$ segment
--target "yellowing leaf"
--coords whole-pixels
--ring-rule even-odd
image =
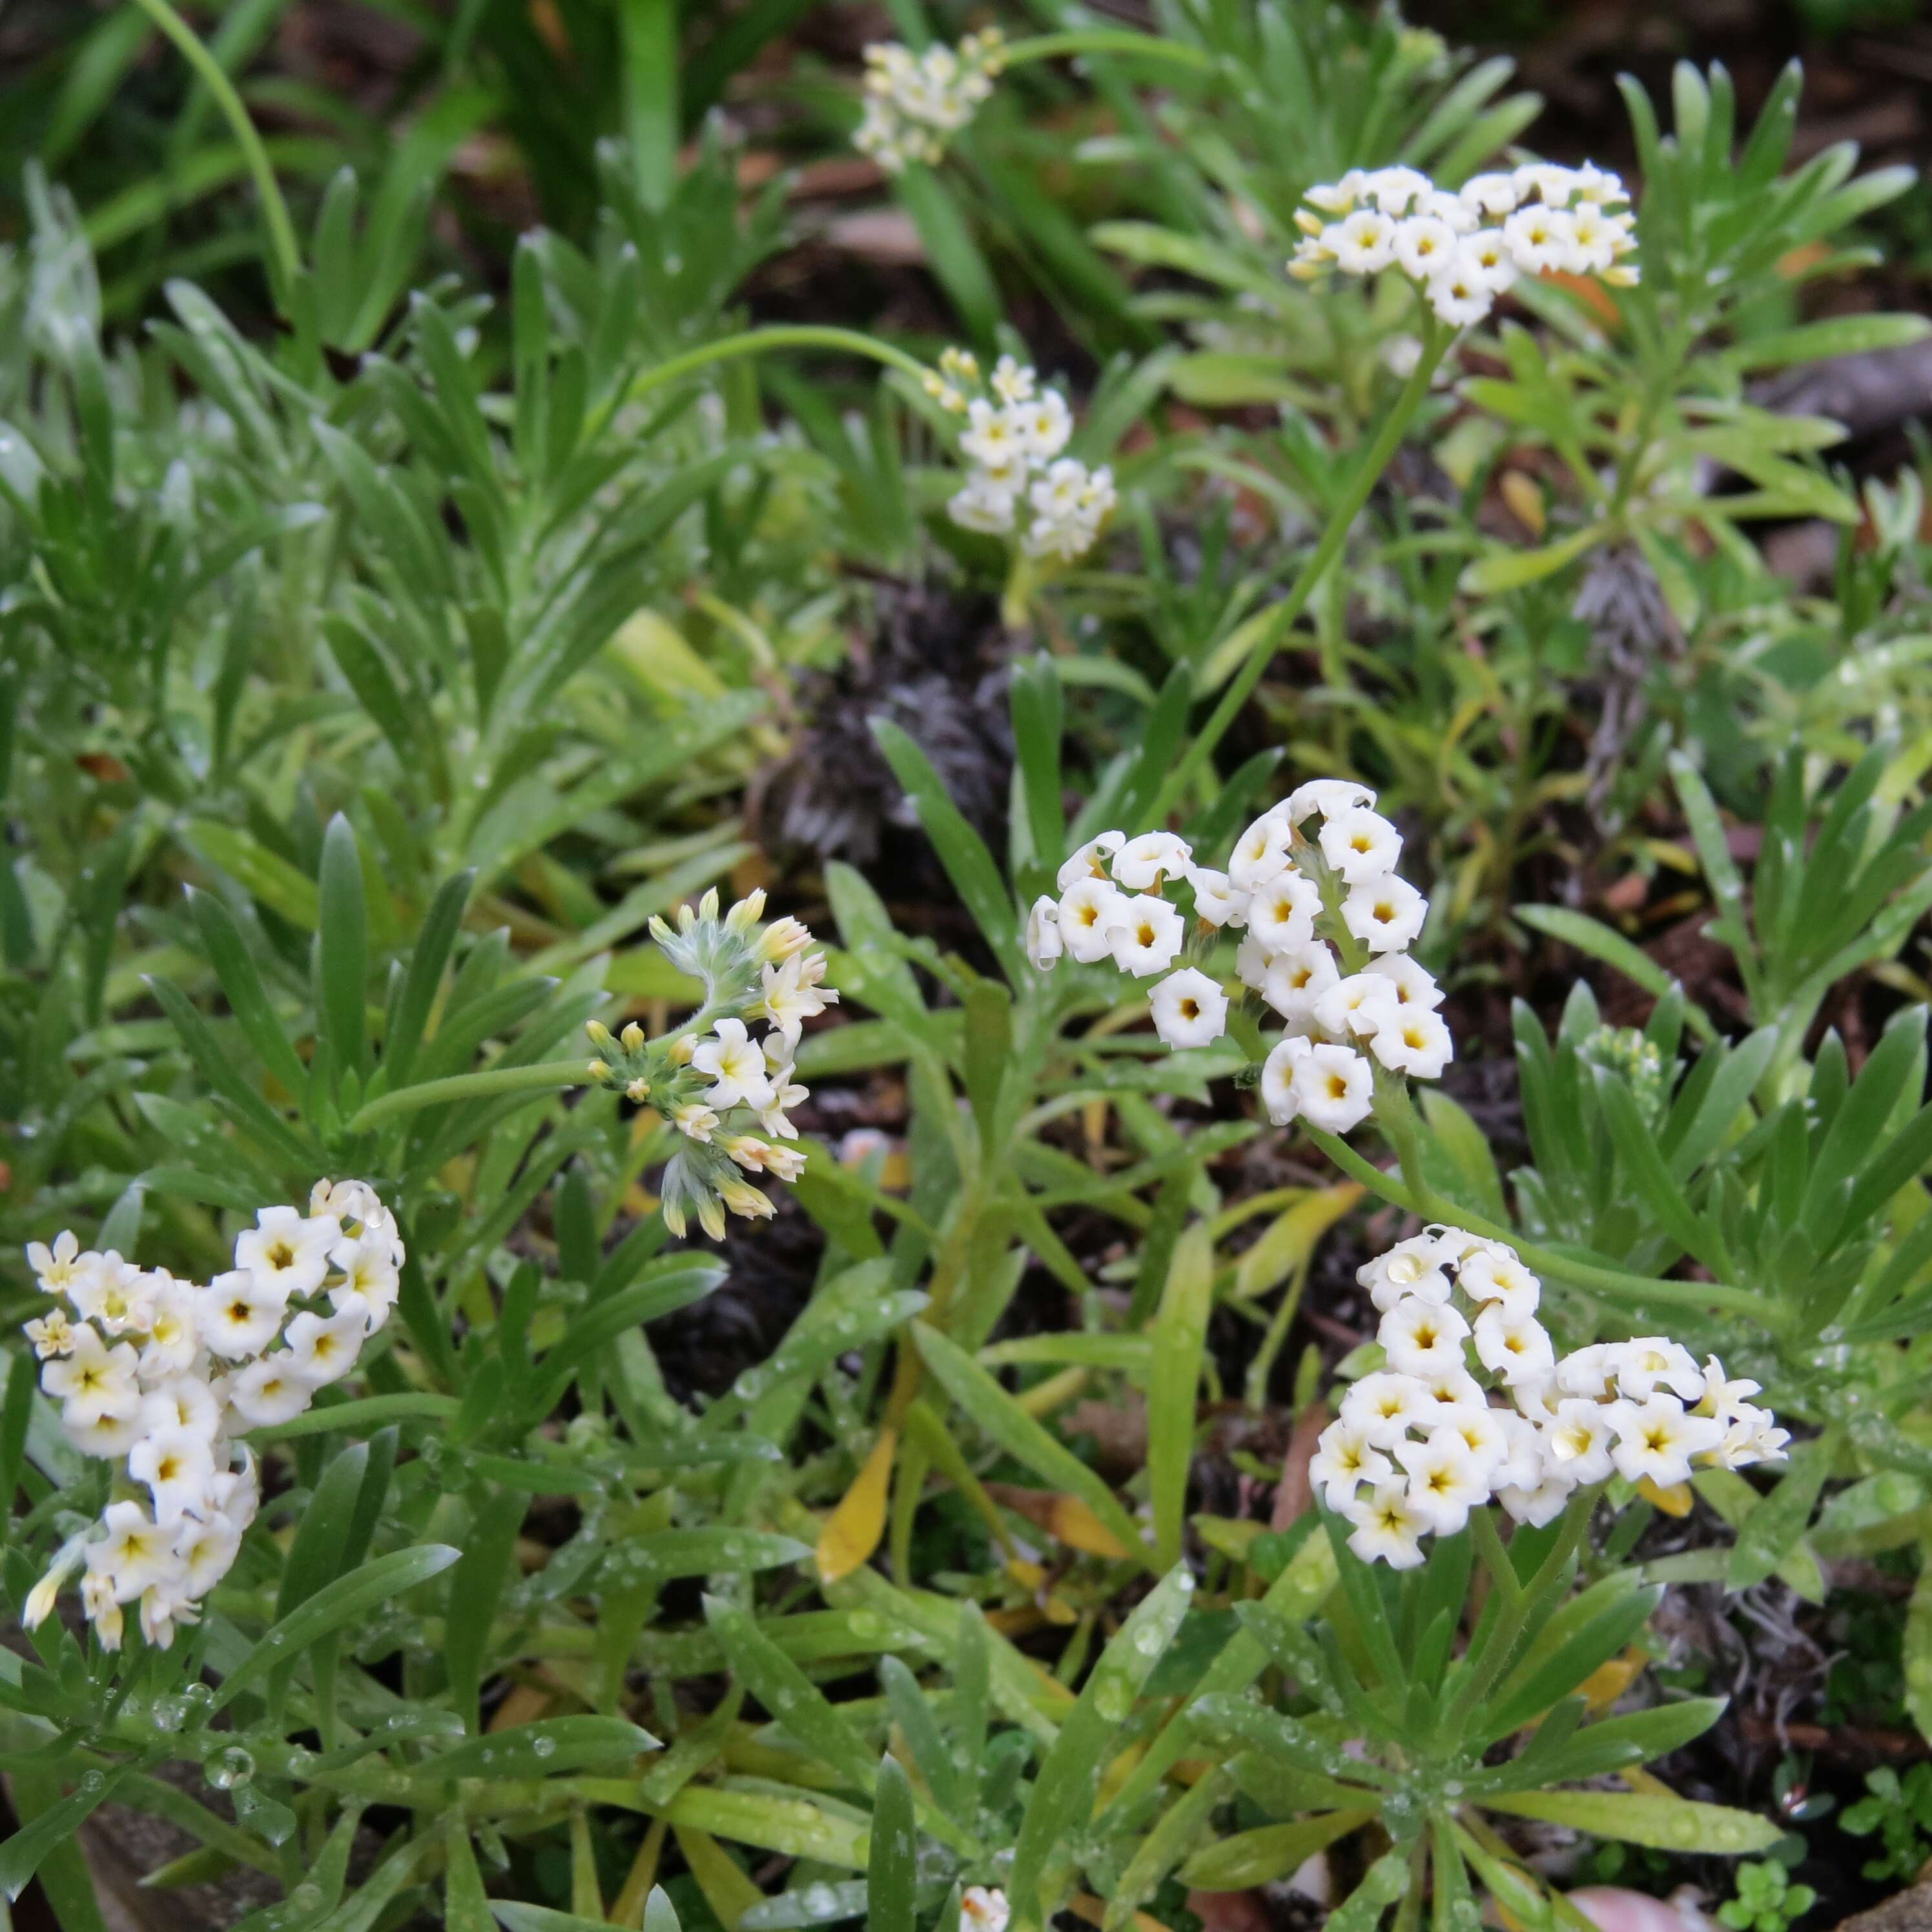
[[[1509,509],[1528,530],[1532,536],[1540,538],[1544,534],[1546,521],[1543,494],[1533,479],[1520,470],[1505,470],[1498,483],[1499,491]]]
[[[1642,1652],[1634,1646],[1620,1657],[1610,1660],[1595,1670],[1577,1688],[1586,1700],[1587,1712],[1591,1715],[1598,1714],[1615,1703],[1645,1667],[1648,1660]]]
[[[690,695],[716,697],[728,688],[717,672],[696,653],[680,632],[656,612],[645,608],[632,615],[612,637],[607,651],[648,694],[678,700]]]
[[[1482,1802],[1486,1808],[1568,1826],[1594,1836],[1671,1850],[1734,1856],[1765,1850],[1781,1835],[1780,1826],[1768,1819],[1725,1806],[1689,1801],[1667,1792],[1565,1790],[1486,1793]]]
[[[1244,1300],[1268,1292],[1292,1270],[1307,1264],[1322,1236],[1360,1201],[1364,1190],[1359,1184],[1348,1181],[1310,1192],[1288,1208],[1242,1255],[1236,1268],[1232,1294]]]
[[[1693,1498],[1688,1484],[1680,1483],[1661,1489],[1648,1476],[1641,1479],[1637,1488],[1642,1498],[1668,1515],[1680,1518],[1688,1515],[1693,1506]]]
[[[680,1825],[673,1825],[674,1835],[692,1875],[705,1900],[728,1932],[735,1932],[742,1913],[761,1901],[764,1894],[708,1832]]]
[[[878,1546],[884,1530],[890,1476],[897,1447],[897,1431],[884,1429],[850,1488],[826,1522],[818,1544],[817,1560],[822,1580],[828,1585],[840,1580],[866,1564]]]

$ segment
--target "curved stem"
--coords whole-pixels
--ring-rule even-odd
[[[1567,1281],[1580,1288],[1627,1300],[1634,1298],[1706,1310],[1720,1308],[1744,1316],[1768,1332],[1778,1333],[1784,1325],[1780,1312],[1767,1298],[1729,1283],[1684,1282],[1643,1276],[1595,1263],[1576,1261],[1554,1250],[1525,1241],[1520,1234],[1424,1186],[1405,1184],[1368,1161],[1340,1138],[1303,1123],[1304,1131],[1341,1169],[1384,1199],[1429,1222],[1438,1222],[1511,1246],[1526,1264],[1538,1272]]]
[[[269,238],[271,278],[278,299],[286,307],[302,267],[301,253],[289,212],[262,140],[230,79],[214,56],[166,0],[136,0],[136,3],[176,47],[200,76],[230,124],[255,182]]]
[[[928,373],[924,365],[904,352],[862,332],[830,326],[776,325],[749,331],[695,347],[641,373],[628,387],[628,397],[633,400],[704,368],[773,350],[818,346],[865,356],[920,380]]]
[[[398,1115],[452,1101],[516,1092],[590,1084],[589,1059],[581,1057],[568,1060],[489,1070],[419,1083],[376,1098],[362,1107],[346,1125],[349,1132],[360,1132]]]
[[[1207,724],[1197,735],[1158,796],[1148,823],[1160,824],[1206,763],[1253,691],[1276,646],[1301,614],[1318,584],[1341,551],[1350,529],[1402,440],[1456,332],[1427,317],[1424,351],[1371,445],[1358,460],[1342,497],[1332,512],[1319,541],[1283,600],[1270,612],[1270,620],[1258,633],[1241,670],[1228,685]]]
[[[1161,37],[1130,29],[1091,28],[1071,30],[1031,37],[1012,43],[1004,51],[1003,65],[1008,68],[1028,62],[1084,54],[1124,55],[1185,66],[1198,71],[1212,70],[1214,58],[1204,50]]]

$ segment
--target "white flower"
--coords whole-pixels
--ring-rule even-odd
[[[970,460],[991,467],[1004,464],[1025,453],[1019,412],[1012,406],[999,406],[982,398],[976,398],[968,405],[968,426],[959,439],[961,452]]]
[[[1328,1509],[1338,1514],[1345,1513],[1363,1484],[1374,1485],[1387,1481],[1393,1474],[1392,1464],[1358,1427],[1344,1420],[1336,1420],[1324,1430],[1308,1468],[1309,1482],[1322,1494]]]
[[[236,1376],[228,1392],[230,1406],[247,1427],[272,1426],[291,1420],[309,1407],[313,1389],[303,1377],[295,1358],[286,1350],[252,1361]]]
[[[1178,955],[1185,939],[1186,926],[1178,911],[1165,899],[1148,893],[1124,901],[1115,916],[1110,937],[1114,958],[1121,969],[1141,978],[1166,970]]]
[[[366,1318],[368,1333],[374,1334],[385,1324],[399,1297],[400,1279],[393,1248],[386,1242],[366,1233],[362,1238],[340,1244],[332,1252],[332,1260],[344,1276],[342,1282],[328,1291],[332,1305],[339,1311],[346,1308],[352,1298]]]
[[[1390,166],[1370,171],[1366,179],[1366,191],[1379,208],[1390,214],[1402,214],[1418,197],[1430,192],[1433,186],[1428,176],[1408,166]]]
[[[1615,1372],[1615,1344],[1595,1343],[1570,1352],[1559,1360],[1556,1374],[1556,1387],[1563,1394],[1597,1401],[1610,1395]]]
[[[1112,952],[1114,927],[1126,913],[1127,897],[1106,878],[1081,878],[1064,890],[1059,902],[1058,922],[1063,942],[1069,955],[1078,963],[1093,964]]]
[[[1018,404],[1030,401],[1036,394],[1036,374],[1031,368],[1019,364],[1010,352],[1000,356],[988,382],[991,388],[1004,404]]]
[[[237,1240],[235,1252],[236,1268],[248,1272],[264,1289],[278,1292],[284,1308],[290,1298],[308,1296],[320,1287],[328,1270],[328,1252],[342,1236],[340,1222],[333,1214],[306,1217],[291,1206],[274,1206],[260,1210],[255,1228],[244,1230]]]
[[[1493,306],[1493,296],[1486,278],[1465,263],[1459,255],[1451,259],[1426,284],[1426,295],[1431,307],[1440,320],[1455,328],[1471,327],[1486,319]]]
[[[1270,814],[1258,819],[1250,826],[1237,844],[1230,860],[1228,875],[1234,887],[1249,894],[1275,879],[1288,866],[1292,828],[1282,818]]]
[[[259,1355],[278,1333],[286,1307],[286,1297],[273,1283],[265,1283],[250,1270],[238,1268],[219,1276],[196,1291],[196,1322],[200,1334],[214,1352],[233,1361]]]
[[[45,1573],[29,1592],[20,1619],[24,1628],[30,1631],[38,1628],[54,1610],[60,1590],[68,1576],[83,1564],[85,1546],[81,1538],[72,1538],[58,1550]]]
[[[1533,1489],[1540,1483],[1546,1469],[1543,1438],[1535,1424],[1522,1414],[1507,1410],[1492,1410],[1503,1429],[1506,1442],[1505,1454],[1491,1472],[1490,1482],[1498,1491],[1507,1487]]]
[[[1351,168],[1336,184],[1318,185],[1308,190],[1304,197],[1310,205],[1329,214],[1346,215],[1367,191],[1367,178],[1363,170]]]
[[[1231,926],[1239,928],[1245,926],[1249,902],[1248,892],[1233,885],[1228,874],[1211,868],[1190,865],[1186,875],[1194,892],[1196,910],[1199,919],[1218,928]]]
[[[1424,1391],[1428,1402],[1433,1406],[1432,1415],[1466,1408],[1486,1406],[1487,1399],[1484,1390],[1460,1360],[1450,1360],[1415,1378]]]
[[[1451,1282],[1442,1268],[1437,1239],[1426,1234],[1408,1238],[1357,1270],[1358,1284],[1367,1289],[1378,1311],[1385,1313],[1403,1300],[1412,1297],[1438,1306],[1448,1303],[1451,1294]]]
[[[673,1107],[671,1116],[673,1124],[686,1136],[701,1144],[709,1143],[719,1123],[719,1116],[714,1109],[695,1102],[683,1102]]]
[[[1314,1024],[1317,1004],[1322,994],[1339,982],[1340,975],[1332,953],[1322,941],[1312,939],[1306,944],[1276,953],[1268,962],[1262,992],[1269,1004],[1292,1027],[1307,1027]]]
[[[1350,934],[1376,953],[1406,948],[1420,932],[1428,911],[1428,902],[1416,889],[1398,877],[1390,875],[1351,887],[1343,902],[1341,916]]]
[[[752,1010],[754,1015],[767,1018],[784,1041],[795,1047],[801,1035],[802,1021],[820,1016],[838,1000],[838,992],[806,976],[808,960],[803,953],[795,953],[780,964],[761,966],[760,998]]]
[[[1371,1372],[1352,1384],[1342,1397],[1340,1420],[1356,1432],[1372,1448],[1388,1450],[1406,1438],[1411,1427],[1427,1427],[1434,1405],[1426,1384],[1412,1376],[1388,1370]]]
[[[109,1573],[90,1568],[82,1579],[82,1593],[84,1613],[94,1626],[102,1648],[111,1652],[118,1651],[122,1642],[124,1616],[116,1600],[113,1580]]]
[[[700,1042],[693,1052],[691,1064],[694,1072],[711,1077],[713,1084],[704,1096],[708,1105],[721,1110],[742,1103],[757,1108],[768,1103],[772,1090],[762,1048],[750,1040],[742,1021],[728,1017],[716,1021],[713,1036]]]
[[[178,1426],[156,1430],[133,1445],[128,1454],[128,1474],[151,1490],[155,1517],[166,1522],[201,1507],[214,1467],[209,1438],[192,1427]]]
[[[1567,205],[1576,184],[1576,176],[1567,166],[1546,162],[1531,162],[1521,164],[1514,170],[1513,178],[1520,198],[1538,197],[1548,206],[1561,208]]]
[[[1378,1060],[1392,1070],[1420,1078],[1438,1078],[1454,1054],[1454,1043],[1448,1028],[1438,1013],[1424,1008],[1398,1009],[1378,1028],[1371,1039],[1370,1047]]]
[[[242,1531],[227,1514],[217,1508],[201,1517],[184,1520],[177,1528],[173,1546],[174,1553],[183,1566],[184,1587],[192,1598],[202,1597],[228,1572],[240,1547]]]
[[[1776,1425],[1770,1412],[1748,1405],[1741,1405],[1725,1429],[1723,1441],[1715,1457],[1726,1468],[1738,1468],[1760,1462],[1784,1459],[1790,1437],[1789,1431]]]
[[[1060,866],[1055,882],[1063,894],[1080,881],[1094,879],[1106,880],[1108,876],[1108,861],[1124,848],[1125,835],[1117,830],[1102,832],[1081,847]]]
[[[188,1430],[212,1442],[219,1431],[221,1404],[209,1382],[197,1373],[189,1372],[167,1379],[148,1390],[142,1397],[139,1417],[140,1427],[147,1435],[177,1429]]]
[[[1319,1044],[1312,1047],[1296,1060],[1292,1083],[1294,1104],[1300,1116],[1317,1129],[1337,1134],[1348,1132],[1370,1114],[1372,1107],[1372,1077],[1368,1061],[1345,1045]]]
[[[1394,260],[1396,224],[1385,213],[1361,208],[1324,230],[1321,238],[1343,272],[1359,275],[1372,274],[1389,266]]]
[[[328,1319],[311,1312],[298,1314],[290,1321],[285,1332],[290,1354],[284,1368],[311,1389],[338,1382],[355,1366],[368,1330],[368,1317],[363,1308],[349,1302]]]
[[[134,1600],[154,1585],[167,1586],[179,1580],[183,1568],[172,1546],[175,1528],[158,1526],[138,1502],[125,1501],[109,1504],[101,1520],[106,1533],[104,1539],[88,1546],[87,1558],[90,1574],[108,1579],[115,1601],[122,1604]]]
[[[1389,982],[1398,1006],[1414,1006],[1433,1012],[1442,1006],[1444,996],[1433,976],[1411,957],[1405,953],[1385,953],[1371,960],[1364,970],[1365,974]]]
[[[72,1231],[64,1231],[57,1236],[51,1248],[38,1241],[27,1244],[26,1257],[39,1287],[47,1294],[67,1294],[80,1268],[96,1258],[91,1254],[82,1256]]]
[[[164,1276],[156,1292],[147,1326],[148,1340],[140,1354],[140,1373],[143,1381],[150,1383],[185,1372],[192,1366],[201,1345],[195,1317],[196,1292],[193,1286]]]
[[[959,1932],[1006,1932],[1012,1915],[1006,1894],[1000,1889],[971,1886],[965,1889],[962,1898]]]
[[[1452,1304],[1436,1304],[1411,1297],[1384,1314],[1376,1335],[1391,1368],[1399,1373],[1418,1377],[1464,1366],[1462,1343],[1470,1333],[1469,1324]]]
[[[1227,995],[1220,983],[1199,969],[1188,967],[1159,982],[1151,992],[1151,1006],[1156,1034],[1171,1048],[1202,1047],[1211,1045],[1226,1031],[1228,1006]]]
[[[1471,284],[1494,296],[1507,291],[1517,279],[1520,272],[1506,238],[1498,230],[1488,230],[1465,237],[1460,245],[1453,272]]]
[[[1540,1482],[1533,1487],[1512,1485],[1502,1486],[1496,1491],[1496,1499],[1514,1520],[1532,1528],[1543,1528],[1561,1514],[1568,1502],[1574,1486],[1561,1471],[1546,1467]]]
[[[1260,941],[1251,937],[1244,937],[1238,946],[1236,955],[1236,972],[1244,986],[1258,993],[1264,988],[1270,953]]]
[[[1586,204],[1570,215],[1570,240],[1574,265],[1580,271],[1599,274],[1611,267],[1616,259],[1619,235],[1601,208]]]
[[[1640,1402],[1648,1400],[1660,1384],[1685,1402],[1700,1402],[1706,1391],[1706,1378],[1687,1349],[1666,1337],[1647,1336],[1613,1346],[1612,1353],[1616,1382],[1620,1394]]]
[[[1538,1382],[1554,1370],[1555,1349],[1546,1331],[1532,1315],[1514,1314],[1498,1303],[1483,1308],[1474,1322],[1474,1336],[1478,1358],[1510,1388],[1522,1382]]]
[[[136,1353],[132,1344],[121,1341],[110,1350],[94,1327],[83,1324],[74,1328],[71,1352],[65,1357],[47,1361],[41,1372],[41,1387],[50,1396],[64,1402],[66,1418],[71,1423],[86,1424],[139,1406]]]
[[[1701,1398],[1694,1405],[1698,1412],[1726,1422],[1742,1414],[1761,1413],[1750,1408],[1748,1398],[1760,1391],[1761,1384],[1749,1378],[1730,1379],[1717,1357],[1708,1356],[1703,1373],[1704,1386]]]
[[[1314,1010],[1315,1022],[1324,1032],[1334,1036],[1374,1034],[1396,1016],[1397,1005],[1394,989],[1388,982],[1366,972],[1342,977],[1318,995]]]
[[[1314,938],[1314,921],[1322,910],[1321,893],[1312,881],[1298,872],[1288,869],[1280,872],[1252,892],[1248,913],[1248,930],[1252,937],[1270,952],[1304,946]]]
[[[1024,944],[1030,963],[1039,970],[1049,970],[1065,951],[1064,942],[1058,928],[1058,903],[1050,896],[1042,896],[1036,899],[1030,913]]]
[[[982,470],[971,475],[964,486],[948,500],[947,511],[951,520],[960,527],[983,534],[1000,535],[1011,532],[1015,526],[1018,495],[1018,488],[1006,488],[994,472]]]
[[[1320,848],[1328,864],[1350,885],[1378,878],[1396,868],[1403,842],[1394,825],[1371,808],[1356,807],[1325,819],[1318,837]]]
[[[1407,1485],[1391,1480],[1376,1486],[1366,1498],[1358,1495],[1342,1513],[1354,1527],[1348,1546],[1364,1562],[1385,1561],[1393,1569],[1404,1570],[1417,1567],[1424,1560],[1420,1539],[1433,1526],[1412,1501]]]
[[[1494,216],[1505,216],[1514,211],[1522,195],[1513,175],[1508,172],[1487,172],[1473,176],[1459,190],[1459,196],[1465,206],[1482,214]]]
[[[69,1287],[69,1298],[77,1310],[110,1336],[146,1328],[152,1310],[154,1288],[147,1277],[111,1250],[104,1255],[82,1257]]]
[[[1299,827],[1310,816],[1318,814],[1324,819],[1359,808],[1373,808],[1377,797],[1374,790],[1353,780],[1332,778],[1312,779],[1296,788],[1282,808],[1290,824]]]
[[[1300,1105],[1294,1085],[1295,1070],[1313,1049],[1313,1043],[1305,1037],[1291,1035],[1278,1042],[1264,1060],[1259,1087],[1264,1107],[1275,1126],[1286,1126],[1295,1118]]]
[[[1610,1454],[1617,1472],[1633,1483],[1647,1478],[1660,1489],[1689,1480],[1692,1457],[1718,1449],[1724,1438],[1724,1428],[1713,1419],[1690,1414],[1676,1398],[1660,1393],[1640,1403],[1622,1400],[1610,1405],[1609,1414],[1617,1440]]]
[[[34,1346],[37,1356],[44,1361],[68,1354],[73,1348],[75,1330],[64,1312],[58,1307],[51,1310],[45,1317],[31,1320],[23,1324],[24,1332]]]
[[[1606,1480],[1612,1473],[1612,1420],[1609,1410],[1600,1402],[1580,1397],[1563,1397],[1556,1402],[1553,1418],[1540,1430],[1546,1463],[1571,1484],[1584,1486]]]
[[[1434,214],[1414,214],[1398,224],[1392,244],[1396,262],[1416,280],[1426,280],[1454,260],[1458,240],[1456,232],[1448,223]]]
[[[199,1621],[199,1610],[183,1585],[178,1582],[170,1586],[152,1585],[141,1596],[140,1616],[143,1637],[151,1646],[164,1648],[170,1646],[178,1624],[191,1624]]]
[[[1533,1316],[1540,1302],[1540,1280],[1524,1266],[1514,1252],[1498,1244],[1489,1244],[1461,1258],[1457,1283],[1472,1301],[1498,1304],[1512,1316],[1526,1318]]]
[[[1411,1508],[1438,1534],[1454,1534],[1466,1526],[1469,1510],[1489,1500],[1490,1492],[1486,1469],[1455,1430],[1439,1426],[1422,1443],[1408,1442],[1396,1445],[1394,1456],[1408,1474],[1407,1498]]]
[[[1018,436],[1022,447],[1035,461],[1046,462],[1057,457],[1070,438],[1073,422],[1065,400],[1057,391],[1048,390],[1018,408]]]
[[[1532,275],[1567,267],[1571,258],[1573,244],[1571,218],[1561,209],[1532,204],[1520,208],[1508,218],[1502,230],[1516,265],[1523,274]]]
[[[1120,886],[1136,892],[1158,891],[1164,880],[1186,877],[1190,874],[1192,854],[1187,844],[1171,832],[1153,832],[1127,840],[1112,862],[1112,876]]]

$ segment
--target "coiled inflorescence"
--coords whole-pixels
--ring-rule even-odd
[[[1734,1469],[1783,1456],[1788,1436],[1769,1412],[1748,1401],[1759,1384],[1728,1378],[1714,1356],[1700,1367],[1684,1346],[1662,1336],[1591,1345],[1560,1358],[1538,1316],[1541,1284],[1508,1244],[1439,1225],[1400,1243],[1358,1272],[1382,1317],[1377,1336],[1386,1364],[1352,1385],[1310,1464],[1310,1479],[1328,1508],[1352,1525],[1349,1546],[1362,1558],[1406,1569],[1424,1561],[1423,1538],[1460,1532],[1472,1510],[1496,1500],[1514,1518],[1534,1527],[1552,1520],[1576,1491],[1617,1477],[1666,1487],[1688,1480],[1698,1466]]]
[[[1084,964],[1107,960],[1138,977],[1164,974],[1150,995],[1156,1030],[1170,1047],[1209,1046],[1227,1033],[1229,1001],[1222,983],[1196,964],[1171,971],[1189,944],[1190,924],[1180,908],[1191,901],[1197,937],[1210,943],[1221,928],[1245,930],[1235,960],[1238,976],[1286,1023],[1261,1070],[1262,1094],[1271,1120],[1282,1126],[1300,1117],[1327,1132],[1348,1132],[1373,1109],[1372,1058],[1393,1072],[1436,1078],[1454,1054],[1436,981],[1407,952],[1427,916],[1427,900],[1396,872],[1402,841],[1394,826],[1374,811],[1375,793],[1350,781],[1315,780],[1255,820],[1236,842],[1225,871],[1198,864],[1188,844],[1172,832],[1102,833],[1070,857],[1058,874],[1059,896],[1036,900],[1028,924],[1028,947],[1036,967],[1048,970],[1064,954]]]
[[[94,1529],[68,1540],[29,1598],[24,1621],[31,1629],[49,1616],[66,1578],[79,1570],[85,1610],[106,1648],[120,1647],[125,1604],[136,1601],[148,1641],[164,1648],[232,1564],[260,1498],[256,1462],[242,1439],[249,1430],[289,1422],[356,1366],[364,1341],[386,1324],[397,1300],[405,1252],[394,1218],[366,1183],[321,1181],[313,1190],[307,1214],[287,1205],[264,1207],[236,1243],[233,1268],[201,1285],[137,1267],[115,1252],[82,1251],[71,1232],[27,1249],[28,1263],[55,1305],[25,1328],[43,1363],[42,1388],[60,1405],[65,1434],[84,1453],[116,1462],[116,1496]]]

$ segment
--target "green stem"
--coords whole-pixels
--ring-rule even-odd
[[[1159,61],[1203,71],[1212,70],[1215,62],[1205,50],[1155,35],[1129,29],[1090,28],[1072,30],[1031,37],[1011,44],[1004,52],[1004,66],[1009,68],[1030,62],[1083,54],[1123,55]]]
[[[1372,443],[1360,458],[1316,547],[1283,600],[1273,608],[1268,622],[1258,632],[1242,668],[1229,684],[1204,729],[1196,737],[1163,787],[1148,822],[1158,825],[1179,800],[1246,704],[1281,640],[1298,620],[1316,587],[1341,551],[1351,527],[1400,445],[1456,334],[1431,317],[1426,320],[1424,352]]]
[[[347,1124],[348,1132],[361,1132],[392,1117],[452,1101],[520,1091],[589,1084],[591,1078],[587,1058],[490,1070],[416,1084],[372,1100],[360,1108]]]
[[[1425,1186],[1406,1185],[1357,1154],[1343,1140],[1303,1123],[1304,1130],[1339,1168],[1390,1204],[1406,1209],[1425,1222],[1440,1222],[1481,1237],[1508,1244],[1532,1270],[1569,1282],[1579,1288],[1622,1298],[1634,1298],[1707,1311],[1714,1308],[1738,1313],[1774,1334],[1784,1327],[1782,1312],[1762,1297],[1733,1285],[1678,1281],[1642,1276],[1600,1264],[1581,1262],[1525,1240],[1519,1233],[1490,1220],[1463,1204],[1448,1200]]]
[[[230,124],[255,182],[270,240],[270,270],[277,298],[286,310],[302,266],[301,253],[291,218],[261,139],[226,72],[167,0],[134,0],[195,70]]]
[[[867,357],[920,380],[928,374],[926,366],[908,353],[863,332],[831,326],[776,325],[749,331],[692,349],[640,374],[629,387],[628,395],[633,400],[706,367],[774,350],[813,346]]]

